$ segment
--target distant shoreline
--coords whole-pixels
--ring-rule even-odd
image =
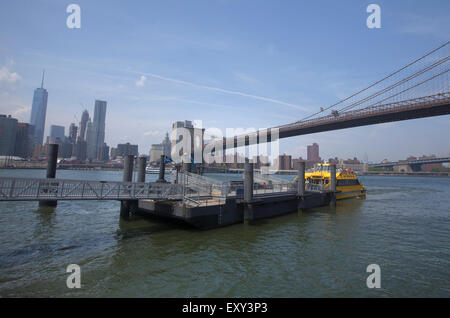
[[[384,172],[365,172],[361,173],[358,173],[358,176],[379,176],[400,177],[427,177],[446,178],[450,178],[450,172],[410,172],[404,173]]]
[[[359,176],[377,176],[400,177],[427,177],[446,178],[450,178],[450,172],[408,172],[404,173],[386,172],[361,172],[356,174]],[[65,167],[61,168],[58,168],[58,170],[86,171],[121,171],[124,169],[118,168],[74,168],[76,167],[70,168]],[[0,167],[1,170],[46,170],[46,167]],[[291,173],[287,173],[287,171],[283,171],[276,175],[297,175],[296,171],[292,169]],[[224,173],[222,172],[213,172],[205,171],[205,173]]]
[[[124,169],[118,168],[59,168],[58,166],[57,170],[70,170],[89,171],[121,171]],[[0,169],[3,170],[46,170],[46,167],[10,167],[4,168],[6,167],[1,167]]]

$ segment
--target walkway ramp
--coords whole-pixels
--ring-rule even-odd
[[[52,200],[130,200],[147,199],[160,200],[181,199],[183,193],[183,189],[181,185],[166,183],[148,183],[126,182],[102,181],[75,180],[63,179],[46,179],[24,178],[16,178],[0,177],[0,201],[29,201]]]

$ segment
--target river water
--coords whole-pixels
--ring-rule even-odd
[[[129,222],[119,221],[119,203],[115,201],[60,201],[55,210],[38,209],[38,202],[0,202],[0,297],[293,297],[450,297],[450,178],[383,177],[367,176],[359,178],[367,189],[367,198],[338,201],[337,206],[306,210],[302,215],[294,214],[258,221],[251,225],[240,224],[206,231],[135,217]],[[57,171],[58,178],[105,180],[121,180],[121,172],[101,171]],[[366,269],[369,264],[378,264],[381,269],[381,289],[369,289],[366,285],[367,274]],[[69,289],[66,285],[68,264],[78,264],[81,268],[81,289]],[[0,170],[0,176],[45,177],[45,170]]]

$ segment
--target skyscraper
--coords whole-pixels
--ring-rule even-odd
[[[105,127],[106,109],[107,105],[106,101],[95,100],[95,105],[93,122],[94,138],[95,149],[95,153],[94,157],[96,158],[100,147],[103,147],[105,138]]]
[[[48,94],[47,90],[43,88],[44,76],[45,72],[44,70],[42,77],[41,87],[36,89],[35,89],[33,98],[32,107],[31,113],[30,124],[34,126],[34,133],[35,141],[39,144],[43,143],[45,124],[47,106]]]
[[[9,116],[4,115],[0,115],[0,156],[13,156],[14,154],[16,139],[17,128],[18,124],[18,120]]]
[[[65,126],[51,125],[50,130],[50,139],[51,141],[55,141],[58,137],[61,141],[64,141],[65,137]]]
[[[167,132],[165,138],[162,143],[162,144],[164,148],[164,155],[168,157],[171,157],[171,144],[168,133]]]
[[[75,143],[77,138],[78,127],[74,124],[76,123],[71,123],[71,125],[69,127],[69,133],[68,138],[71,143]]]
[[[95,133],[93,125],[90,119],[89,119],[86,126],[86,134],[87,154],[87,159],[92,160],[96,159],[97,157],[97,149],[95,141]]]
[[[87,123],[89,119],[89,114],[87,110],[84,110],[81,117],[80,126],[79,136],[79,140],[84,141],[86,141],[86,131]]]
[[[308,145],[307,148],[307,161],[316,162],[320,162],[321,160],[319,154],[319,145],[316,143],[311,144],[313,145]]]
[[[31,157],[32,149],[33,145],[32,126],[27,123],[21,123],[19,122],[17,126],[17,131],[15,144],[15,148],[14,155],[23,158],[27,158]]]

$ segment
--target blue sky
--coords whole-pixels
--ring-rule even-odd
[[[448,40],[450,27],[450,1],[257,1],[212,0],[206,1],[120,1],[2,0],[0,6],[0,113],[10,114],[23,121],[29,121],[33,90],[40,85],[41,69],[46,68],[45,86],[49,92],[46,128],[48,133],[51,124],[68,126],[72,122],[78,122],[85,107],[93,114],[94,99],[102,99],[108,102],[106,129],[106,142],[111,146],[124,142],[138,143],[140,152],[147,154],[151,144],[160,142],[175,120],[202,120],[205,127],[262,128],[296,121],[364,87]],[[289,138],[280,142],[281,152],[306,157],[306,144],[319,143],[322,157],[367,157],[371,162],[387,158],[394,160],[408,156],[425,154],[450,155],[449,115]],[[372,2],[381,6],[382,29],[368,29],[366,25],[366,8]],[[66,8],[71,2],[81,6],[81,29],[69,29],[66,25]]]

